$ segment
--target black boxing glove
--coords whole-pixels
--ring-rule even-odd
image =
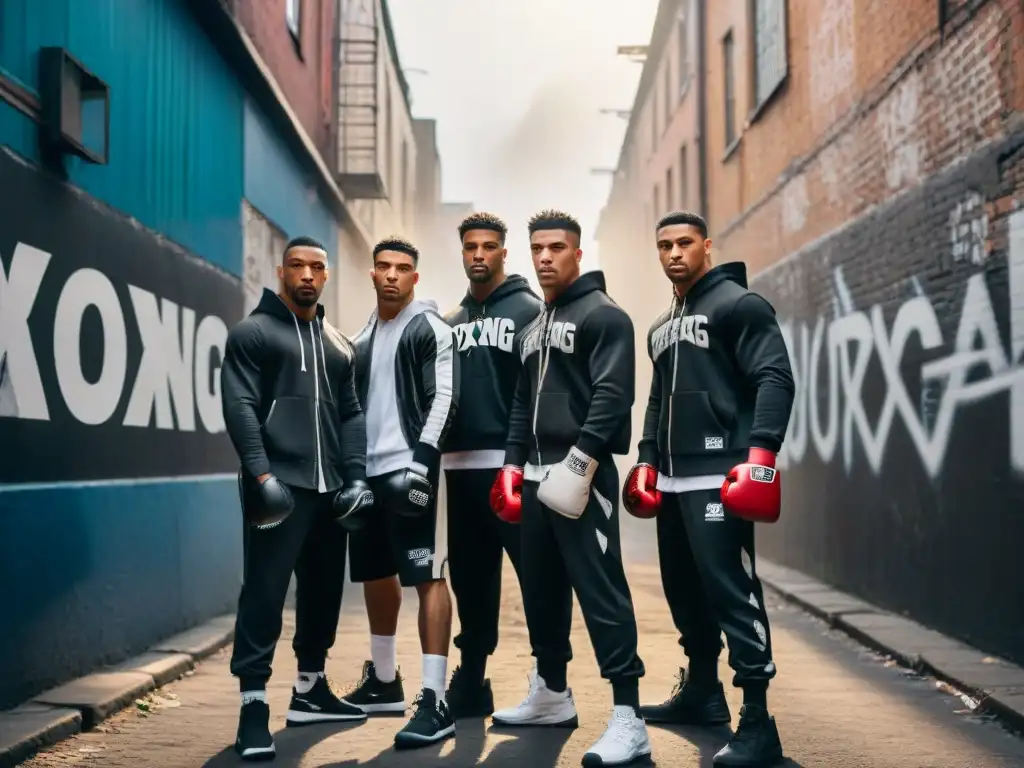
[[[291,492],[288,487],[272,475],[268,475],[261,481],[257,480],[253,481],[256,485],[256,492],[255,497],[243,498],[244,512],[249,523],[258,529],[265,530],[278,526],[291,514],[294,508],[294,500]]]
[[[414,463],[404,471],[396,472],[393,477],[389,479],[389,490],[394,494],[396,502],[395,509],[397,514],[408,517],[417,517],[428,514],[431,509],[431,503],[434,493],[433,485],[428,477],[428,470],[422,465]]]
[[[353,480],[345,485],[336,494],[333,501],[333,512],[338,523],[351,532],[361,529],[365,526],[367,515],[373,507],[375,502],[374,495],[368,484],[362,480]]]

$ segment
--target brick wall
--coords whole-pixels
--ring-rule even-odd
[[[286,23],[286,0],[234,0],[234,14],[246,30],[302,124],[329,166],[333,167],[330,150],[334,127],[334,85],[333,68],[334,56],[335,0],[301,0],[300,35],[297,44]]]
[[[797,399],[783,454],[786,511],[780,524],[759,530],[761,553],[1017,661],[1024,660],[1024,626],[1012,617],[1024,615],[1024,589],[1014,568],[1024,531],[1024,343],[1024,10],[1018,0],[953,1],[953,16],[940,32],[935,1],[823,0],[813,4],[789,2],[789,78],[775,101],[745,130],[733,154],[723,158],[720,37],[730,25],[741,30],[744,20],[723,15],[733,4],[722,4],[709,18],[709,117],[711,216],[718,261],[744,259],[754,275],[751,286],[773,301],[783,325],[797,380]],[[745,98],[746,45],[737,48],[740,96]]]

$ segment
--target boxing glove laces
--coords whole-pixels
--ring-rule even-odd
[[[537,497],[540,502],[559,514],[572,519],[578,519],[584,512],[589,501],[592,481],[598,467],[598,462],[574,447],[563,461],[550,467],[538,487]]]
[[[509,523],[520,523],[522,513],[522,496],[524,472],[522,467],[507,465],[501,468],[497,474],[489,494],[490,506],[499,519]]]
[[[647,519],[655,517],[659,512],[662,500],[661,492],[657,488],[658,474],[656,468],[649,464],[640,463],[633,466],[627,476],[622,491],[622,500],[624,508],[632,515],[638,518]]]
[[[775,523],[779,518],[781,510],[781,481],[779,472],[775,467],[776,455],[769,450],[754,447],[749,450],[747,462],[738,465],[729,472],[721,488],[721,498],[726,510],[737,517],[755,522]]]

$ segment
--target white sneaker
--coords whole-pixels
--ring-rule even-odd
[[[608,727],[602,736],[585,754],[582,760],[582,766],[620,766],[629,764],[633,761],[650,755],[652,751],[645,722],[637,717],[632,707],[626,706],[615,706]]]
[[[578,717],[571,689],[567,688],[563,693],[552,692],[541,677],[534,670],[529,677],[530,685],[529,693],[524,701],[515,707],[493,712],[492,719],[495,724],[503,726],[541,726],[574,728],[578,726]]]

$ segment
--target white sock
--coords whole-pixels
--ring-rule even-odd
[[[266,694],[265,690],[256,690],[252,691],[245,691],[241,693],[241,702],[243,706],[250,703],[258,701],[266,703]]]
[[[444,701],[447,675],[447,664],[448,660],[446,656],[428,654],[424,654],[422,658],[422,671],[423,687],[434,691],[438,701]]]
[[[396,636],[380,636],[371,634],[370,642],[371,658],[375,668],[377,678],[384,683],[389,683],[395,680],[396,676],[397,661]]]
[[[308,693],[315,685],[318,679],[324,676],[325,672],[313,673],[307,673],[299,672],[294,685],[294,687],[297,693],[302,694]]]

